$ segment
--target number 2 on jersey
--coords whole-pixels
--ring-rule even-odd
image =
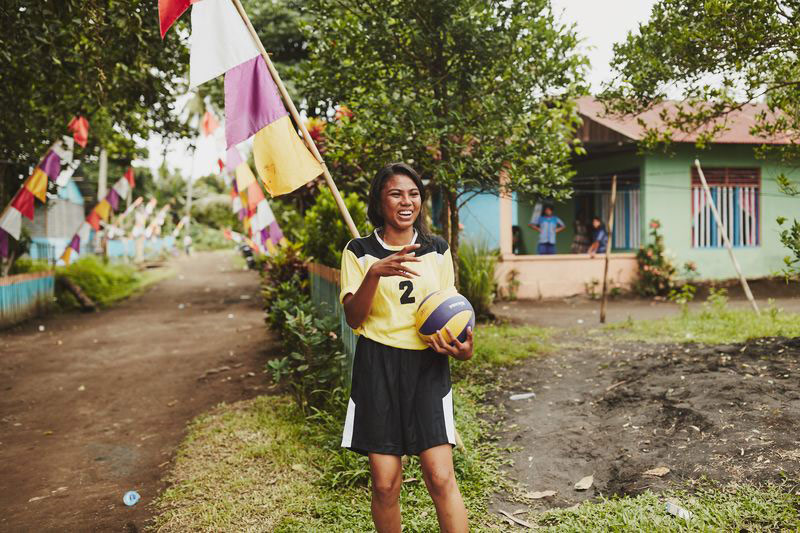
[[[399,283],[399,288],[404,291],[400,298],[400,304],[410,304],[415,302],[415,297],[411,296],[411,292],[413,291],[413,283],[409,280],[404,280]]]

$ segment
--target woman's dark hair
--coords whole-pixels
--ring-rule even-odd
[[[384,226],[385,222],[382,211],[381,194],[387,180],[394,175],[403,175],[409,177],[416,185],[420,193],[420,211],[413,225],[418,235],[418,242],[429,242],[430,236],[424,214],[425,209],[426,193],[422,180],[417,172],[405,163],[398,162],[389,164],[379,170],[372,180],[369,193],[367,214],[370,221],[376,228]]]

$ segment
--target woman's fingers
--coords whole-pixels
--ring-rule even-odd
[[[461,351],[463,349],[463,345],[451,331],[446,325],[445,329],[449,336],[453,341],[454,346],[457,351]]]
[[[440,344],[447,354],[453,355],[458,352],[448,343],[447,343],[442,335],[442,331],[440,330],[435,334]]]

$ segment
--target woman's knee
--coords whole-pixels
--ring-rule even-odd
[[[455,475],[453,468],[448,465],[437,466],[427,470],[424,474],[427,486],[433,495],[441,495],[449,493],[456,485]]]
[[[383,503],[392,503],[398,500],[400,494],[402,482],[402,475],[397,476],[381,476],[372,480],[372,491],[375,497]]]

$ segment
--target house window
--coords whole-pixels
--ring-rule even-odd
[[[640,220],[640,193],[638,185],[618,189],[615,205],[614,222],[612,240],[612,249],[630,250],[639,248],[641,231]],[[611,192],[604,192],[599,195],[601,217],[603,221],[608,222],[611,208]]]
[[[758,246],[760,242],[760,211],[759,206],[760,168],[703,168],[714,203],[720,215],[723,227],[732,245],[736,247]],[[723,239],[715,220],[698,174],[696,168],[692,168],[692,248],[715,248],[724,247]]]

